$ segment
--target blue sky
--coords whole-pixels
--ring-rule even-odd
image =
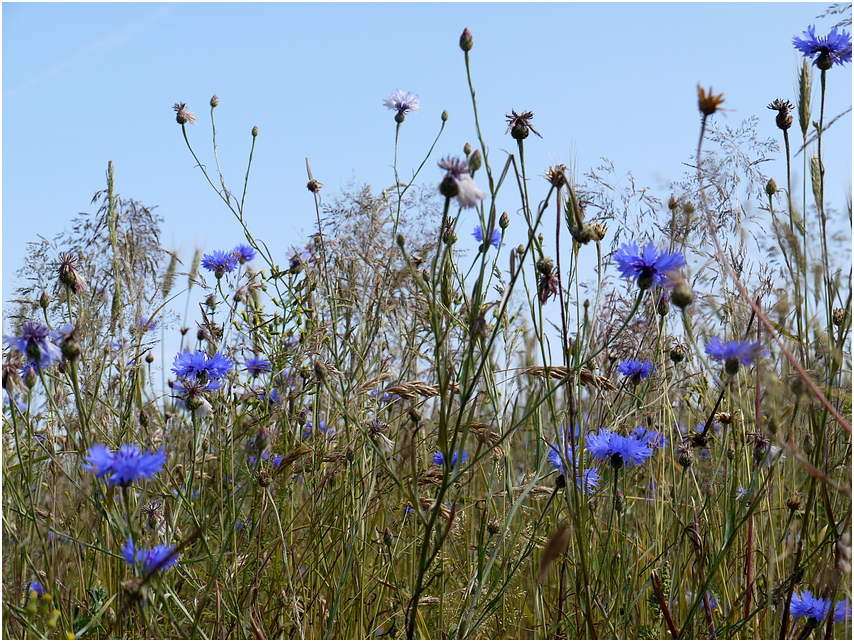
[[[776,97],[794,99],[795,74],[801,61],[790,40],[813,23],[823,35],[837,18],[818,19],[826,3],[440,3],[436,4],[112,3],[4,3],[2,8],[3,299],[8,300],[27,241],[61,232],[77,212],[90,211],[92,193],[105,187],[106,161],[114,161],[118,193],[153,207],[164,217],[163,244],[189,261],[195,248],[228,250],[243,240],[239,226],[195,168],[174,118],[173,102],[186,102],[200,122],[189,129],[197,152],[210,163],[209,98],[216,92],[219,153],[231,190],[241,188],[253,125],[260,127],[247,200],[248,225],[284,262],[287,249],[311,233],[314,211],[304,167],[307,156],[328,200],[351,182],[371,184],[377,191],[393,184],[394,120],[381,99],[397,88],[418,93],[423,109],[407,118],[401,133],[399,168],[403,178],[418,166],[437,133],[443,109],[451,118],[421,179],[438,184],[442,174],[433,162],[476,141],[459,37],[466,26],[474,33],[473,70],[481,121],[494,166],[500,166],[514,145],[506,130],[505,112],[531,110],[543,139],[528,138],[526,150],[529,173],[537,176],[557,161],[573,165],[579,175],[606,157],[666,198],[668,183],[681,177],[698,136],[697,83],[724,93],[732,126],[754,113],[761,118],[759,138],[780,138],[767,104]],[[828,198],[842,211],[851,179],[851,115],[835,124],[826,149]],[[851,66],[830,71],[827,113],[834,116],[851,105]],[[783,164],[766,162],[764,171],[784,183]]]

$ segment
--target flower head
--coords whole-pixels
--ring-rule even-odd
[[[625,244],[614,254],[614,258],[623,277],[636,279],[639,289],[644,290],[648,289],[654,284],[664,287],[668,286],[673,282],[668,274],[686,265],[686,261],[681,253],[669,253],[665,252],[657,253],[652,242],[648,242],[641,253],[636,240],[631,243]]]
[[[263,357],[253,357],[247,358],[244,363],[245,370],[249,372],[254,378],[266,372],[271,372],[271,362]]]
[[[144,574],[150,575],[177,564],[179,556],[172,546],[157,545],[152,549],[144,549],[135,547],[132,539],[129,539],[122,549],[123,556],[127,564],[140,566]]]
[[[188,123],[193,125],[196,121],[196,117],[192,113],[188,111],[186,103],[174,103],[173,108],[176,112],[176,120],[179,124],[184,125]]]
[[[44,368],[62,360],[62,350],[53,342],[58,338],[57,333],[50,331],[46,325],[38,322],[30,321],[22,323],[20,336],[4,335],[4,341],[30,360],[30,362]]]
[[[506,245],[501,242],[502,235],[500,229],[495,229],[492,234],[491,245],[497,249],[502,245]],[[481,227],[479,225],[474,228],[473,236],[478,242],[483,243],[484,239],[483,233]]]
[[[796,593],[792,594],[790,612],[793,617],[807,617],[814,620],[823,621],[828,615],[830,607],[830,600],[822,598],[815,597],[810,590],[806,589],[799,595]],[[846,598],[836,603],[833,615],[833,619],[838,622],[842,622],[851,615],[850,607]]]
[[[179,377],[190,379],[198,379],[204,382],[217,380],[225,376],[233,366],[233,361],[218,352],[209,358],[204,352],[198,350],[193,353],[186,349],[175,357],[172,370]]]
[[[776,123],[779,129],[783,130],[787,130],[791,127],[793,120],[791,113],[794,107],[790,101],[781,99],[776,99],[766,107],[769,109],[777,111]]]
[[[626,377],[630,377],[634,380],[647,379],[655,369],[654,365],[650,362],[646,361],[640,361],[628,359],[623,361],[618,365],[617,370]]]
[[[636,434],[624,436],[602,428],[598,434],[592,434],[587,437],[587,448],[595,459],[599,459],[607,462],[616,469],[634,464],[639,464],[652,455],[652,451],[645,438],[641,438]]]
[[[508,121],[508,128],[504,134],[510,133],[513,138],[517,140],[522,140],[528,137],[529,130],[541,138],[543,137],[533,127],[529,122],[534,116],[533,112],[527,111],[517,114],[515,110],[511,110],[511,114],[505,116]]]
[[[723,94],[714,95],[710,87],[707,93],[698,83],[697,89],[698,91],[698,107],[700,112],[705,116],[709,116],[713,114],[717,111],[726,111],[719,107],[724,101]]]
[[[439,168],[446,170],[446,174],[441,183],[439,189],[440,193],[448,198],[456,197],[461,208],[472,208],[486,198],[486,194],[478,188],[469,174],[468,164],[464,160],[454,157],[445,157],[439,163]]]
[[[28,587],[28,592],[35,592],[39,598],[46,592],[43,586],[39,581],[31,581]]]
[[[815,35],[815,25],[810,25],[807,30],[803,32],[804,38],[793,36],[793,46],[807,57],[813,59],[813,65],[827,71],[833,64],[843,65],[852,60],[852,42],[851,35],[845,31],[839,32],[837,27],[833,28],[828,35],[823,37]]]
[[[242,264],[253,260],[256,255],[256,251],[251,246],[244,244],[240,244],[231,251],[237,258],[239,263]]]
[[[663,448],[668,442],[667,438],[660,432],[656,430],[639,426],[634,430],[632,434],[641,440],[645,441],[653,453],[657,450]]]
[[[736,374],[740,365],[751,365],[755,359],[765,354],[765,351],[760,348],[759,342],[739,341],[734,340],[723,342],[719,337],[712,337],[705,345],[706,352],[713,360],[725,363],[726,371],[730,374]]]
[[[107,479],[110,486],[120,485],[127,486],[138,478],[150,479],[163,468],[166,457],[162,449],[153,454],[149,452],[143,453],[139,447],[135,445],[123,444],[118,451],[112,452],[102,444],[94,444],[89,450],[86,457],[87,464],[82,465],[84,469],[92,471],[98,478]]]
[[[576,448],[573,447],[568,428],[563,426],[558,434],[556,443],[551,445],[547,459],[558,471],[566,477],[571,476],[572,472],[572,466],[566,467],[565,463],[575,462],[576,482],[578,488],[588,494],[594,492],[601,482],[598,468],[583,468],[581,458],[576,455]],[[580,439],[580,429],[576,426],[576,446]]]
[[[210,271],[214,272],[217,279],[220,279],[226,273],[232,272],[237,268],[239,259],[237,255],[233,252],[226,252],[217,250],[205,255],[204,255],[201,262],[203,267]]]
[[[397,123],[402,123],[407,113],[420,111],[420,102],[418,96],[412,92],[404,91],[398,89],[386,97],[383,102],[386,107],[397,112],[395,119]]]
[[[445,456],[440,452],[435,452],[432,459],[432,464],[439,466],[443,466],[445,462]],[[452,468],[456,467],[459,457],[460,453],[455,452],[451,456],[451,466]],[[465,464],[468,460],[468,455],[466,452],[462,452],[461,463]]]
[[[306,248],[302,248],[292,247],[288,255],[289,263],[289,269],[291,273],[296,274],[302,271],[311,259],[313,254]]]
[[[325,434],[327,439],[331,439],[335,436],[335,431],[334,427],[328,426],[322,418],[319,422],[317,430],[313,430],[312,423],[310,420],[306,422],[303,428],[302,438],[306,439],[313,435],[318,433]]]
[[[87,289],[87,283],[80,273],[80,269],[77,257],[71,253],[61,252],[58,256],[59,261],[57,269],[57,276],[60,283],[69,288],[73,294],[77,294]]]

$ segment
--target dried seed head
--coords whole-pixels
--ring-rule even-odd
[[[592,222],[589,224],[589,228],[591,235],[592,240],[596,242],[600,241],[604,239],[607,232],[607,225],[597,222]]]
[[[804,496],[803,492],[796,491],[788,498],[786,504],[790,511],[796,511],[800,509],[803,505]]]
[[[307,189],[311,192],[316,194],[322,189],[324,185],[320,182],[315,179],[311,179],[307,184]]]
[[[686,344],[680,342],[675,344],[670,350],[669,354],[670,358],[674,363],[678,363],[684,360],[688,352],[688,348]]]
[[[832,321],[834,325],[838,326],[842,326],[845,320],[846,316],[846,310],[843,308],[835,308],[832,313]]]
[[[57,269],[58,281],[65,286],[69,287],[72,293],[77,294],[85,290],[87,286],[86,282],[79,271],[79,265],[77,257],[70,253],[62,252],[58,254],[59,263]]]
[[[793,118],[791,114],[793,107],[789,100],[776,99],[766,107],[769,109],[778,111],[776,118],[776,123],[779,129],[786,131],[793,125]]]
[[[711,87],[707,92],[698,84],[697,88],[698,94],[698,107],[700,111],[705,116],[709,116],[713,114],[717,111],[724,111],[719,107],[724,101],[723,94],[713,95]]]
[[[678,457],[677,461],[680,466],[684,469],[686,469],[693,465],[694,461],[694,457],[693,453],[689,448],[681,447],[678,452]]]

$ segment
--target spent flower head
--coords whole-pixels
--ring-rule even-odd
[[[815,25],[810,25],[807,30],[803,32],[803,37],[793,36],[793,46],[807,58],[813,59],[813,65],[823,70],[828,70],[835,64],[842,65],[852,61],[852,42],[851,35],[845,31],[838,31],[838,27],[834,27],[827,36],[815,36]]]
[[[686,262],[682,254],[678,252],[674,253],[663,252],[659,254],[650,240],[641,252],[636,241],[622,245],[613,256],[623,277],[635,279],[640,290],[647,290],[654,284],[663,287],[668,287],[673,281],[669,274],[684,266]]]
[[[60,252],[58,256],[57,277],[61,284],[68,287],[72,293],[77,294],[86,290],[87,284],[80,272],[78,258],[73,254],[64,252]]]
[[[525,111],[520,114],[511,109],[511,114],[505,116],[508,122],[508,128],[504,134],[510,133],[513,138],[517,140],[522,140],[528,137],[529,130],[541,138],[543,138],[530,123],[534,116],[533,112]]]
[[[166,458],[163,448],[154,453],[147,452],[143,453],[139,447],[135,445],[123,444],[117,452],[111,452],[105,445],[96,443],[89,450],[86,457],[88,464],[84,464],[83,469],[92,471],[98,478],[107,480],[110,486],[120,485],[127,486],[139,478],[150,479],[163,468]]]
[[[448,198],[456,197],[461,208],[473,208],[486,198],[486,194],[478,188],[469,174],[469,169],[466,161],[456,157],[445,157],[438,163],[440,168],[445,170],[446,174],[439,186],[440,193]]]
[[[714,95],[711,88],[709,88],[708,92],[701,87],[699,82],[697,86],[698,94],[698,107],[700,112],[705,116],[709,116],[713,114],[717,111],[725,111],[720,106],[724,101],[723,94]]]
[[[783,130],[787,130],[792,126],[793,120],[791,113],[793,109],[793,105],[790,101],[781,99],[776,99],[766,107],[769,109],[777,111],[776,123],[779,129]]]
[[[193,125],[196,121],[196,117],[192,113],[188,111],[186,103],[176,103],[172,106],[176,113],[176,120],[179,124],[184,125],[188,123]]]
[[[646,459],[652,456],[652,451],[645,437],[640,437],[634,433],[628,436],[624,436],[607,429],[601,429],[599,433],[588,435],[586,443],[587,448],[595,459],[603,460],[617,470],[622,467],[641,463]]]

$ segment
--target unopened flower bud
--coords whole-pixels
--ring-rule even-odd
[[[399,233],[396,238],[397,245],[402,249],[404,248],[405,242],[405,238],[403,234]]]
[[[215,94],[211,97],[210,102],[210,106],[213,108],[217,107],[219,103],[219,99],[217,94]]]
[[[809,433],[807,433],[804,438],[803,445],[803,449],[806,454],[809,455],[814,451],[814,441],[812,435]]]
[[[525,246],[521,243],[516,249],[516,255],[520,257],[524,255],[525,251]]]
[[[675,197],[671,195],[668,200],[668,208],[672,211],[678,208],[678,202]]]
[[[670,305],[670,297],[666,293],[661,296],[657,305],[657,312],[659,316],[665,316],[669,313]]]
[[[684,469],[686,469],[693,465],[694,461],[694,456],[692,452],[689,448],[682,448],[679,452],[677,463]]]
[[[555,482],[555,488],[560,489],[565,488],[566,486],[566,479],[564,474],[559,474],[556,479]]]
[[[148,414],[143,408],[139,413],[139,421],[141,428],[147,428],[150,422]]]
[[[253,138],[258,136],[259,132],[259,130],[257,126],[253,126],[251,133],[253,137]]]
[[[625,507],[625,499],[623,493],[617,489],[615,496],[614,506],[616,513],[622,513]]]
[[[470,51],[473,47],[473,37],[471,31],[467,28],[465,28],[460,38],[459,44],[461,49],[466,52]]]
[[[146,363],[150,364],[154,362],[154,358],[152,353],[148,352],[145,358]]]
[[[474,151],[470,157],[468,162],[469,166],[470,173],[474,172],[481,167],[483,162],[482,155],[481,151],[479,149]]]
[[[326,364],[319,360],[314,361],[314,373],[316,378],[320,381],[324,381],[327,379],[328,371]]]
[[[39,305],[43,310],[48,308],[50,302],[50,298],[47,292],[43,291],[39,299]]]
[[[673,304],[682,309],[688,307],[693,301],[693,292],[689,285],[681,277],[677,281],[676,285],[671,293],[670,298]]]
[[[79,343],[71,336],[61,342],[61,351],[64,359],[68,362],[74,362],[79,358],[80,352]]]
[[[773,178],[768,180],[765,188],[766,194],[770,196],[774,195],[778,190],[776,182]]]
[[[800,491],[796,491],[788,498],[786,504],[790,511],[796,511],[800,509],[803,505],[804,494]]]
[[[832,321],[834,325],[839,326],[843,325],[846,315],[846,310],[842,308],[835,308],[832,313]]]
[[[469,142],[465,142],[463,150],[465,155],[467,156],[471,154],[473,149],[472,146]]]
[[[449,115],[447,111],[448,110],[443,110],[443,111],[441,115],[441,120],[444,122],[448,121]]]
[[[36,386],[38,380],[36,370],[32,365],[28,365],[25,371],[23,379],[26,387],[31,390]]]
[[[678,363],[684,360],[687,354],[687,347],[682,343],[676,343],[670,350],[669,354],[670,358],[674,363]]]
[[[502,229],[507,229],[510,224],[510,218],[507,212],[503,212],[499,219],[499,227]]]

